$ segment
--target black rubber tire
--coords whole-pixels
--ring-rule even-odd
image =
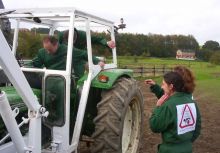
[[[139,88],[138,87],[137,83],[134,79],[130,78],[120,78],[115,84],[111,90],[103,91],[102,94],[102,100],[97,104],[98,114],[94,120],[95,126],[95,131],[92,136],[94,142],[91,148],[91,153],[138,153],[140,146],[143,121],[143,97]],[[133,120],[136,116],[137,120],[139,120],[131,123],[130,134],[136,129],[137,132],[135,136],[134,140],[130,140],[132,133],[129,137],[129,143],[127,143],[126,149],[122,152],[122,140],[125,117],[128,110],[128,108]],[[137,111],[135,112],[139,114],[137,114],[130,108],[135,107]],[[130,141],[135,141],[131,143]]]

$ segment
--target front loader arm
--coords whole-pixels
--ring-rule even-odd
[[[3,115],[7,121],[5,123],[14,144],[22,144],[20,145],[15,145],[16,149],[19,153],[27,151],[35,153],[40,153],[41,151],[41,116],[45,114],[45,109],[42,109],[42,108],[32,90],[18,64],[1,30],[0,31],[0,47],[1,45],[0,54],[0,65],[3,70],[23,100],[24,102],[27,106],[29,110],[29,117],[30,121],[29,128],[29,140],[28,144],[25,144],[17,124],[15,120],[12,112],[9,105],[6,95],[2,91],[1,96],[1,102],[0,100],[1,106],[8,108],[4,110],[0,109],[0,112],[3,118]],[[12,125],[16,127],[13,128],[18,130],[10,130],[10,129]],[[14,135],[15,137],[12,136]]]

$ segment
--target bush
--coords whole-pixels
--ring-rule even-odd
[[[220,51],[217,52],[217,51],[213,53],[210,58],[210,63],[218,65],[220,65]]]
[[[22,53],[24,58],[33,58],[37,53],[40,48],[42,48],[42,36],[40,34],[31,32],[29,31],[21,31],[20,33],[19,31],[18,46],[17,51],[20,53]]]

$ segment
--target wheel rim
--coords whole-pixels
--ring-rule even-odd
[[[129,106],[126,112],[123,128],[122,143],[122,153],[136,153],[136,150],[137,152],[140,137],[141,119],[141,112],[140,108],[139,101],[137,98],[133,98],[129,105]]]

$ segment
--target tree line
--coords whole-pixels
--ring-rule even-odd
[[[220,64],[220,47],[218,42],[212,40],[206,41],[204,45],[199,46],[199,44],[193,35],[170,35],[148,34],[146,35],[144,34],[120,33],[119,32],[116,36],[117,55],[135,56],[154,57],[176,57],[176,51],[179,49],[185,52],[195,52],[198,59],[206,61],[210,61],[215,64]],[[18,49],[23,55],[23,57],[28,58],[32,58],[38,51],[42,46],[42,39],[45,34],[48,34],[49,29],[41,28],[34,28],[30,30],[22,30],[19,32]],[[111,55],[107,48],[98,46],[94,46],[93,49],[95,53],[99,55],[103,55],[103,50],[107,50],[104,53],[105,56]],[[105,32],[100,33],[96,32],[92,32],[92,34],[109,39],[109,34]],[[55,31],[56,35],[59,31]]]

